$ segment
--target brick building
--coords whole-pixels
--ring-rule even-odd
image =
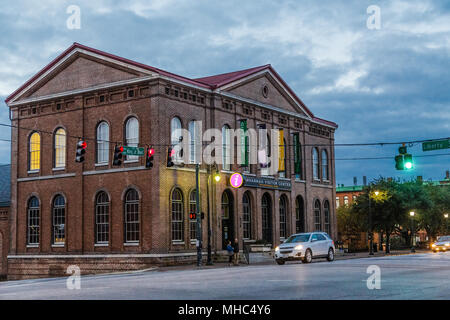
[[[166,163],[168,147],[177,143],[172,136],[177,128],[198,130],[194,121],[200,121],[203,132],[209,128],[236,129],[244,123],[249,128],[282,129],[284,138],[285,172],[266,177],[264,170],[254,163],[244,167],[235,163],[218,165],[221,181],[210,185],[210,203],[213,251],[221,251],[226,238],[238,237],[250,243],[259,240],[275,245],[295,231],[327,230],[332,237],[336,236],[335,198],[334,135],[337,124],[315,117],[270,65],[204,78],[190,79],[75,43],[5,100],[12,115],[11,240],[8,262],[8,274],[11,279],[64,273],[68,264],[78,264],[85,273],[111,270],[139,268],[154,264],[195,261],[195,227],[188,214],[195,208],[195,172],[193,163],[167,168]],[[145,157],[127,156],[120,167],[111,165],[115,143],[143,147],[152,145],[155,150],[153,169],[145,169]],[[207,166],[202,164],[200,170],[201,211],[207,212]],[[79,164],[74,161],[78,136],[87,140],[85,161]],[[244,187],[236,189],[229,187],[229,177],[234,172],[243,172],[245,179]],[[203,240],[207,235],[206,218],[203,222]],[[224,144],[234,143],[225,139]]]
[[[9,225],[8,221],[9,217],[10,197],[10,178],[11,174],[10,169],[10,165],[0,165],[0,280],[6,278],[7,270],[7,258],[9,242]]]

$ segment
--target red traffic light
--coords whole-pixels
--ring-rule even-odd
[[[81,149],[86,149],[87,145],[87,143],[85,141],[81,140],[79,142],[78,140],[77,147],[83,148]]]
[[[148,151],[148,155],[149,157],[153,156],[153,155],[155,152],[154,148],[149,148]]]
[[[117,148],[120,150],[118,151],[123,152],[123,146],[121,146]]]

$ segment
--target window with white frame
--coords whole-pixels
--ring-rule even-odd
[[[190,121],[188,125],[189,137],[189,161],[192,165],[197,163],[199,159],[197,154],[200,147],[198,133],[199,135],[199,122],[195,121]]]
[[[321,231],[322,227],[321,214],[321,205],[319,200],[316,200],[314,206],[314,231]]]
[[[35,245],[39,244],[40,240],[40,210],[39,201],[37,197],[34,196],[29,199],[28,203],[27,218],[27,244],[31,245]]]
[[[58,195],[53,199],[52,210],[52,244],[64,244],[66,237],[65,214],[66,214],[65,210],[66,208],[65,199],[62,195]]]
[[[110,204],[109,197],[107,193],[102,191],[97,194],[96,198],[95,209],[95,242],[98,244],[104,244],[109,242],[109,220]]]
[[[222,127],[222,152],[223,170],[231,170],[232,159],[231,156],[231,135],[230,128],[227,124]]]
[[[56,130],[54,137],[54,167],[57,168],[61,168],[65,167],[66,163],[66,131],[62,128],[60,128]]]
[[[38,132],[33,132],[35,133],[32,133],[29,139],[29,170],[32,171],[39,170],[40,168],[40,148],[41,144],[40,140],[40,136]]]
[[[322,150],[322,158],[321,156],[322,164],[322,179],[327,181],[330,180],[329,177],[329,169],[328,158],[328,154],[326,150],[324,150],[326,149]]]
[[[127,120],[126,125],[125,131],[126,142],[126,146],[134,147],[138,147],[139,141],[139,124],[138,120],[134,117],[131,117]],[[140,156],[126,156],[126,160],[131,161],[137,161],[139,157]]]
[[[138,192],[134,189],[129,189],[125,195],[124,214],[125,243],[138,243],[140,239],[140,220],[139,215],[140,213],[139,196]]]
[[[331,233],[330,214],[330,208],[329,201],[327,200],[325,200],[324,205],[324,230],[329,236]]]
[[[318,148],[313,148],[312,151],[313,172],[313,178],[314,180],[318,180],[320,179],[319,174],[320,170],[319,169],[320,164],[319,163],[319,153],[317,149]]]
[[[177,117],[175,117],[171,119],[171,125],[170,123],[171,129],[171,147],[173,148],[181,143],[182,137],[182,129],[181,120]],[[174,162],[177,163],[182,157],[182,153],[176,152],[173,157]]]
[[[183,196],[181,191],[178,188],[173,190],[171,198],[172,225],[172,241],[176,242],[180,242],[184,241],[184,211]]]
[[[97,129],[96,136],[97,138],[96,163],[100,164],[103,163],[108,163],[109,159],[109,126],[107,122],[103,121],[98,124]]]

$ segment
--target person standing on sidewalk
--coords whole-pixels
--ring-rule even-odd
[[[231,240],[230,242],[229,240],[226,248],[229,258],[229,265],[230,267],[232,262],[234,251],[233,253],[234,249],[231,244]]]
[[[234,264],[235,266],[239,265],[239,243],[237,238],[235,238],[234,244],[233,249],[234,247],[233,253],[234,251]]]

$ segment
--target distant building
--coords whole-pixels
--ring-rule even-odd
[[[7,257],[9,245],[9,227],[8,219],[9,221],[10,198],[10,183],[11,169],[10,165],[0,165],[0,279],[6,277],[7,269]]]

